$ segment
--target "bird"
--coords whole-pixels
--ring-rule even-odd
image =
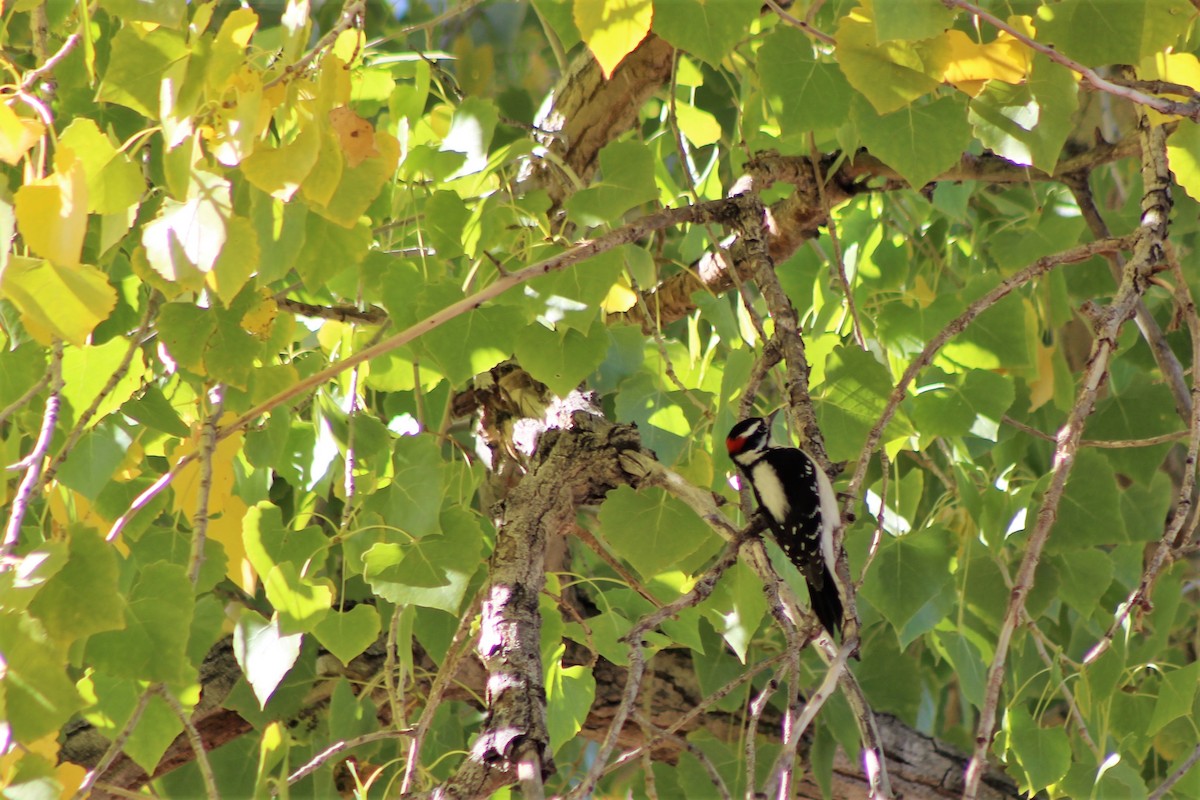
[[[826,631],[836,638],[842,626],[843,604],[834,576],[835,557],[832,536],[839,519],[836,494],[828,477],[809,454],[798,448],[773,444],[771,433],[773,414],[768,418],[750,417],[734,425],[726,439],[727,453],[748,482],[781,549],[804,577],[808,588],[812,610]]]

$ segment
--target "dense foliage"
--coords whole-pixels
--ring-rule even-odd
[[[581,796],[888,796],[1200,797],[1194,484],[1199,438],[1196,236],[1200,214],[1200,65],[1195,6],[1185,0],[1098,1],[584,0],[262,3],[12,0],[0,6],[0,441],[4,535],[0,551],[0,786],[5,797],[116,796]],[[845,501],[841,576],[858,590],[844,644],[817,637],[801,577],[753,528],[721,442],[735,420],[783,407],[787,433],[832,473]]]

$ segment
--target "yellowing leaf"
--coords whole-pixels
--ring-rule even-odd
[[[267,148],[260,146],[249,156],[241,162],[241,170],[248,181],[256,187],[285,202],[291,199],[316,165],[321,144],[321,127],[314,122],[304,126],[291,142],[278,148]]]
[[[14,166],[46,131],[44,125],[37,119],[20,117],[7,105],[0,102],[0,160]]]
[[[1190,87],[1194,89],[1200,89],[1200,60],[1192,53],[1158,53],[1142,61],[1138,69],[1138,75],[1144,80],[1158,80]],[[1152,109],[1148,109],[1152,122],[1157,123],[1179,119],[1175,116],[1162,114]],[[1191,99],[1186,95],[1172,95],[1182,100]],[[1171,98],[1171,93],[1162,93]]]
[[[944,79],[961,90],[973,96],[978,94],[987,80],[997,80],[1012,84],[1018,84],[1026,78],[1031,64],[1031,51],[1012,37],[1002,33],[995,41],[985,44],[977,43],[961,30],[949,30],[939,37],[939,44],[944,47],[945,68]]]
[[[50,261],[13,256],[0,276],[0,297],[11,301],[21,312],[23,325],[44,344],[48,344],[49,336],[56,336],[81,347],[96,325],[107,318],[116,304],[117,295],[104,273],[88,264],[68,267],[54,265]]]
[[[82,165],[87,179],[89,211],[105,215],[122,213],[137,203],[145,189],[145,181],[141,168],[119,151],[107,135],[102,132],[94,121],[86,118],[78,118],[72,122],[59,138],[60,147],[70,148],[77,156]]]
[[[86,176],[82,163],[68,150],[60,149],[56,171],[46,178],[28,183],[17,190],[14,201],[19,230],[27,245],[37,254],[58,265],[71,266],[79,264],[87,222],[87,191]]]
[[[260,288],[258,302],[248,309],[243,316],[241,323],[242,328],[264,342],[270,335],[274,321],[278,314],[278,305],[270,288]]]
[[[873,17],[868,9],[858,7],[841,19],[835,35],[839,45],[835,54],[841,69],[849,83],[865,96],[879,114],[887,114],[908,105],[911,101],[936,89],[944,71],[938,60],[938,48],[905,41],[877,42]]]
[[[210,272],[226,242],[228,220],[232,210],[229,181],[212,174],[196,171],[188,188],[189,199],[182,203],[171,200],[164,201],[160,216],[146,225],[143,231],[142,240],[150,265],[168,281],[176,282],[194,280],[194,271]]]
[[[210,498],[210,518],[207,529],[207,538],[221,543],[226,555],[226,572],[229,579],[248,593],[254,593],[257,576],[247,557],[242,533],[243,519],[248,508],[238,496],[230,496],[220,508],[213,506]]]
[[[651,0],[574,0],[574,20],[582,38],[600,65],[605,78],[609,78],[625,56],[634,50],[650,30],[653,17],[653,6]]]
[[[375,130],[371,123],[357,114],[349,107],[343,106],[330,110],[329,115],[330,125],[336,135],[350,167],[356,167],[369,157],[380,155],[375,145]]]

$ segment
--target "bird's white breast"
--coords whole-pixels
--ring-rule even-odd
[[[790,510],[787,494],[777,472],[762,460],[750,468],[752,481],[759,495],[760,501],[768,513],[776,520],[780,522],[786,520]]]

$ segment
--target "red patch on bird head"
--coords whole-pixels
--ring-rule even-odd
[[[733,455],[739,452],[743,449],[747,437],[729,437],[726,441],[728,455]]]

